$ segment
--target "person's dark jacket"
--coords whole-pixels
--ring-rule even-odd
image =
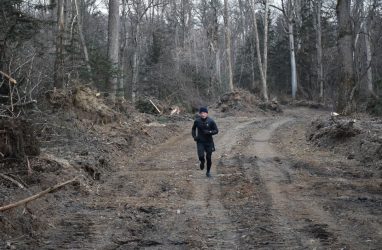
[[[195,119],[192,129],[192,135],[194,139],[196,142],[205,143],[212,143],[213,141],[212,135],[218,134],[218,129],[216,124],[213,119],[212,119],[208,117],[205,119],[201,119],[203,118],[199,117]]]

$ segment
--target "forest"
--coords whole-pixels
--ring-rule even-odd
[[[67,0],[0,0],[0,249],[382,249],[382,67],[382,0]],[[199,133],[208,133],[213,147],[203,150],[201,159]],[[214,130],[191,130],[199,120],[206,126],[213,120]],[[203,169],[206,155],[207,170]]]
[[[380,113],[381,74],[378,70],[381,66],[381,1],[360,1],[299,0],[293,1],[193,1],[189,0],[175,1],[49,0],[2,0],[1,9],[0,70],[18,81],[19,102],[27,102],[38,99],[45,92],[54,88],[67,90],[76,85],[87,85],[96,88],[104,95],[115,101],[131,100],[132,102],[150,96],[189,108],[202,100],[216,100],[221,94],[241,88],[257,94],[265,100],[277,98],[281,101],[300,99],[325,103],[340,113],[369,110]],[[3,74],[3,83],[8,81]]]

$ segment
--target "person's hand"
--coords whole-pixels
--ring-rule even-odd
[[[194,137],[194,141],[197,142],[198,141],[198,137]]]
[[[212,133],[212,131],[210,130],[204,130],[203,133],[207,135],[213,134]]]

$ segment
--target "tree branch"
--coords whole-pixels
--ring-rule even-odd
[[[26,190],[24,189],[26,189],[21,183],[10,177],[1,173],[0,172],[0,177],[2,177],[7,180],[11,182],[16,185],[22,189]]]
[[[1,76],[2,75],[9,80],[10,83],[15,84],[17,83],[17,81],[7,74],[1,71],[0,72]]]
[[[163,114],[162,113],[158,108],[152,101],[153,100],[149,100],[150,102],[155,108],[158,112],[159,114]]]
[[[45,195],[46,194],[53,192],[62,187],[73,182],[78,178],[76,177],[72,179],[62,183],[56,185],[52,187],[50,187],[43,191],[34,195],[14,203],[9,204],[5,206],[0,207],[0,212],[2,212],[11,209],[29,202],[41,197]]]
[[[284,10],[274,5],[270,4],[269,6],[274,8],[280,11],[285,15]]]

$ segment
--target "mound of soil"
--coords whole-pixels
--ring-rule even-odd
[[[248,112],[265,111],[282,112],[281,108],[277,101],[273,100],[268,102],[263,101],[258,97],[245,90],[236,90],[236,91],[225,94],[220,97],[220,100],[217,105],[221,112],[228,112],[237,111]]]
[[[382,169],[382,120],[368,117],[364,119],[358,120],[346,118],[335,118],[319,118],[311,123],[306,132],[306,138],[316,146],[323,147],[334,150],[343,154],[349,159],[355,159],[371,166],[376,166]]]

